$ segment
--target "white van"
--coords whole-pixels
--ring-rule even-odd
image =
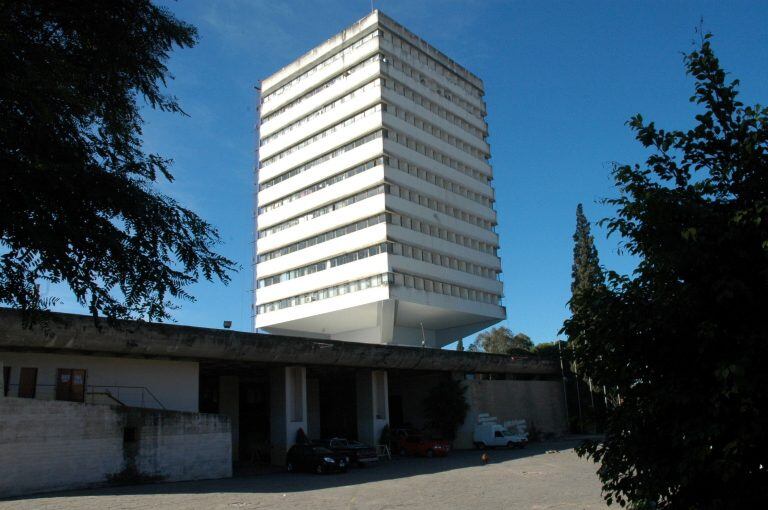
[[[488,447],[498,447],[521,448],[525,447],[528,441],[528,435],[526,431],[522,433],[518,432],[515,433],[511,432],[505,427],[495,422],[484,421],[475,425],[473,440],[475,447],[482,449]]]

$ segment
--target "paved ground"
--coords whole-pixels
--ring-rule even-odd
[[[458,450],[445,459],[398,458],[374,467],[354,470],[346,474],[326,475],[277,473],[223,480],[159,484],[51,494],[25,499],[0,501],[0,510],[13,509],[69,510],[74,509],[275,509],[458,509],[481,510],[504,509],[604,509],[594,463],[577,457],[573,451],[574,440],[531,445],[524,450],[490,451],[491,463],[486,466],[481,465],[479,452]]]

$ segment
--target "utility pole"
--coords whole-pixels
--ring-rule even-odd
[[[593,389],[591,381],[591,378],[588,378],[589,391],[592,409],[592,433],[597,433],[597,426],[596,411],[594,398]]]
[[[573,370],[575,378],[575,384],[577,400],[577,404],[579,420],[579,431],[583,433],[583,425],[582,410],[580,394],[579,377],[577,370],[576,364],[574,362],[573,366]]]
[[[564,367],[562,355],[561,341],[557,339],[558,347],[561,373],[563,384],[564,399],[566,415],[566,420],[569,425],[570,423],[567,392],[566,377],[564,371]]]

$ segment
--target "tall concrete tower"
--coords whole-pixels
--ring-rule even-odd
[[[262,81],[257,208],[255,326],[272,333],[354,341],[440,347],[504,319],[494,204],[483,85],[480,79],[379,11],[373,13]]]

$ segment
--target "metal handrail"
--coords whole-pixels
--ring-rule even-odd
[[[121,401],[112,395],[109,391],[104,391],[106,392],[87,392],[86,395],[92,395],[90,396],[98,395],[102,395],[107,397],[123,407],[128,407],[125,403]],[[93,399],[92,398],[91,403],[93,403]]]
[[[160,402],[160,401],[152,392],[149,388],[142,386],[129,386],[107,385],[91,385],[86,387],[93,389],[100,388],[104,388],[108,392],[110,388],[117,389],[117,399],[121,398],[120,397],[120,389],[129,390],[141,390],[141,408],[145,407],[145,401],[144,397],[145,391],[149,396],[160,409],[166,410],[165,406]]]
[[[136,407],[124,403],[121,398],[120,394],[120,390],[140,390],[141,408],[145,408],[145,403],[153,402],[159,409],[166,410],[165,406],[161,402],[149,388],[142,386],[97,385],[85,385],[85,396],[89,395],[92,397],[96,395],[102,395],[116,402],[125,407]],[[36,384],[36,398],[43,394],[55,400],[55,391],[56,385],[52,384]],[[19,382],[12,384],[8,384],[8,388],[16,388],[16,395],[18,392]],[[150,397],[149,402],[145,402],[145,394]],[[41,392],[40,389],[47,389],[47,392]],[[117,390],[115,395],[110,389]],[[8,396],[12,396],[10,390]],[[99,389],[103,389],[103,391],[96,391]],[[90,402],[93,403],[93,397]]]

